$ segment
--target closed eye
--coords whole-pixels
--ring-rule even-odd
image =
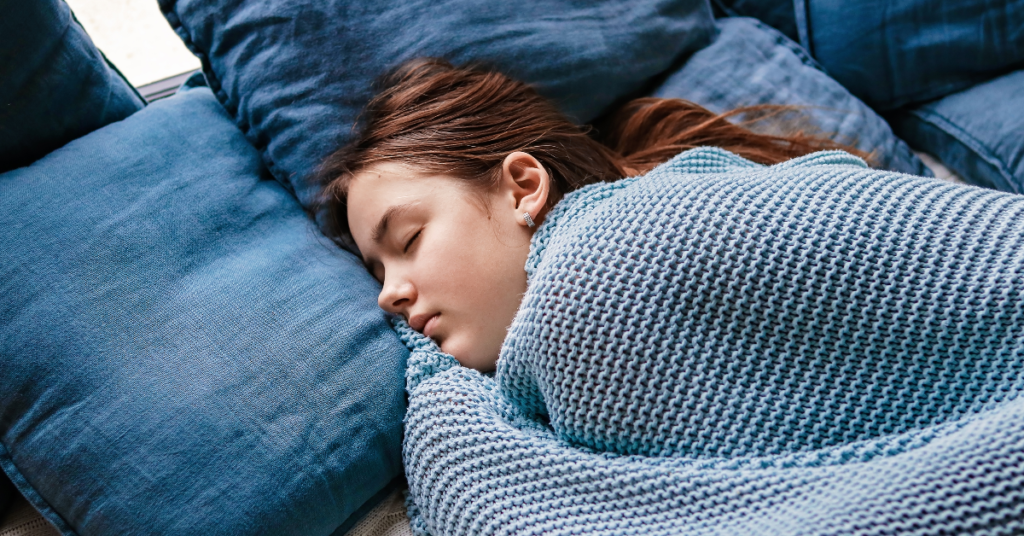
[[[420,235],[422,233],[422,229],[418,230],[408,241],[403,249],[403,253],[407,253],[413,244]]]

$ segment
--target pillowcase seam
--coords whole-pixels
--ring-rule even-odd
[[[8,478],[18,492],[46,519],[65,536],[78,536],[66,521],[49,503],[27,479],[15,464],[9,450],[0,440],[0,469]]]
[[[921,121],[930,125],[955,139],[977,155],[982,160],[996,169],[1006,184],[1014,184],[1013,175],[1009,170],[1005,162],[983,142],[942,115],[934,111],[917,109],[909,112]]]

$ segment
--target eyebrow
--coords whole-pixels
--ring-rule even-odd
[[[404,204],[402,205],[396,205],[388,208],[375,226],[372,231],[372,238],[375,243],[380,243],[387,231],[388,226],[391,220],[402,213],[407,211],[413,207],[413,204]]]

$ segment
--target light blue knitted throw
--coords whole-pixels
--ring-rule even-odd
[[[435,535],[540,534],[856,534],[1023,533],[1024,525],[1024,323],[1024,197],[868,169],[856,158],[841,152],[819,153],[771,167],[759,166],[722,150],[703,148],[685,152],[646,176],[586,187],[561,201],[535,235],[528,264],[529,289],[507,337],[494,378],[464,368],[399,320],[398,330],[412,351],[406,380],[410,396],[404,452],[414,530]]]

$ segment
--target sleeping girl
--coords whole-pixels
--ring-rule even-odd
[[[1024,197],[871,169],[860,156],[814,136],[758,134],[729,121],[730,115],[765,111],[751,108],[720,116],[680,100],[640,99],[628,103],[596,134],[576,127],[527,85],[491,71],[420,59],[397,69],[367,109],[359,138],[325,162],[325,223],[336,241],[352,241],[382,288],[378,304],[397,318],[396,327],[411,350],[407,380],[410,397],[404,452],[414,526],[421,534],[886,532],[898,520],[913,519],[927,530],[1019,530],[1024,500],[1024,283]]]

